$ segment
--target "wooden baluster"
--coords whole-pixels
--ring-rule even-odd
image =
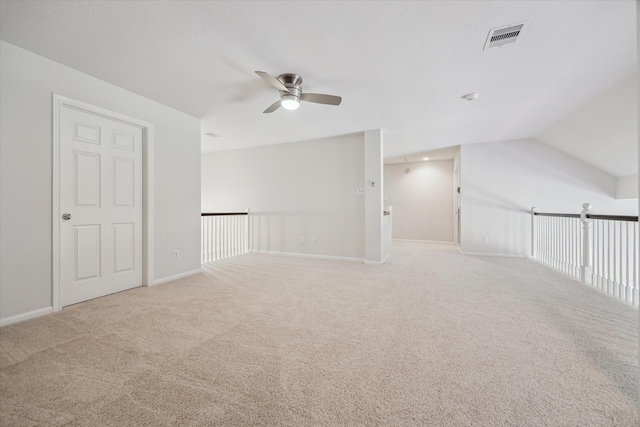
[[[552,262],[551,253],[551,233],[550,235],[551,229],[551,223],[552,217],[545,217],[545,248],[546,246],[545,253],[545,263],[550,266]]]
[[[614,246],[611,241],[613,237],[611,231],[611,222],[607,220],[607,293],[611,295],[612,287],[612,266],[614,258],[614,254],[612,252],[611,247]]]
[[[599,228],[599,224],[597,220],[593,220],[593,246],[592,250],[593,256],[592,285],[597,288],[597,282],[599,263],[599,234],[598,236]]]
[[[205,263],[211,262],[211,250],[210,246],[211,240],[211,217],[205,215],[203,222],[203,237],[204,243],[203,247],[204,255],[204,259]]]
[[[220,217],[215,217],[215,259],[216,261],[220,259],[220,250],[221,246],[220,237]]]
[[[225,259],[229,257],[229,218],[228,216],[224,216],[224,228],[223,226],[224,232],[224,257]]]
[[[205,234],[204,222],[206,217],[202,216],[201,217],[201,264],[205,263],[206,262],[205,257],[204,242]]]
[[[245,217],[245,225],[244,229],[245,237],[245,242],[244,253],[248,253],[250,252],[249,239],[250,238],[249,233],[249,219],[250,221],[249,214],[249,208],[246,209],[247,214]]]
[[[206,217],[202,217],[201,225],[202,231],[202,263],[206,263],[210,262],[209,255],[209,236],[210,230],[208,226],[209,222],[209,217],[205,216]]]
[[[204,221],[205,235],[205,248],[204,246],[205,254],[205,262],[212,262],[211,245],[212,231],[211,227],[212,223],[212,217],[206,216]]]
[[[535,213],[538,209],[535,207],[531,207],[531,231],[532,229],[531,236],[531,255],[534,260],[538,258],[537,250],[538,240],[538,228],[537,219]]]
[[[625,257],[626,271],[626,300],[629,304],[633,304],[633,289],[631,286],[631,263],[634,261],[631,257],[632,252],[631,247],[631,239],[630,232],[633,231],[632,224],[628,222],[625,225],[625,235],[627,240],[626,251],[627,256]]]
[[[236,256],[237,254],[237,248],[238,242],[237,244],[238,232],[237,228],[238,222],[238,217],[233,216],[232,227],[232,236],[233,242],[232,247],[233,251],[232,252],[232,256]]]
[[[555,269],[557,269],[557,245],[558,241],[557,236],[557,219],[556,217],[552,217],[552,237],[553,245],[552,250],[553,264],[552,264]]]
[[[633,226],[633,304],[637,306],[638,305],[638,300],[640,296],[638,290],[638,264],[640,261],[638,258],[638,231],[639,227],[637,221]]]
[[[564,272],[570,276],[571,271],[570,260],[570,218],[563,218],[563,235],[564,257]]]

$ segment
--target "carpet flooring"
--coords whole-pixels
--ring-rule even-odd
[[[150,288],[141,288],[73,305],[56,314],[0,328],[0,426],[361,426],[637,426],[638,311],[552,271],[532,260],[462,256],[450,245],[403,242],[395,244],[391,258],[382,266],[366,266],[358,263],[248,254],[207,266],[202,274]]]

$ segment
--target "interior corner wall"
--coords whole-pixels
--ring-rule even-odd
[[[454,160],[441,160],[436,161],[390,164],[384,165],[385,185],[385,206],[393,206],[393,238],[397,239],[448,242],[454,242],[454,201],[453,186]]]
[[[0,320],[52,307],[52,93],[57,94],[151,123],[153,127],[153,173],[155,190],[153,196],[153,281],[200,269],[200,124],[198,119],[5,42],[0,42],[0,191]],[[173,249],[180,250],[180,259],[172,260]]]
[[[634,175],[626,176],[616,178],[617,179],[616,199],[638,199],[639,195],[638,190],[638,174]]]
[[[357,188],[363,187],[364,171],[364,137],[362,132],[338,137],[220,152],[204,153],[202,157],[202,212],[221,212],[250,210],[251,247],[252,251],[301,254],[363,259],[364,255],[364,195],[357,195]],[[312,244],[312,238],[316,238],[317,244]],[[301,236],[305,238],[304,243],[300,243]]]
[[[637,200],[615,200],[616,178],[583,162],[535,140],[520,140],[506,142],[463,145],[461,151],[461,251],[471,253],[529,256],[531,248],[531,207],[537,207],[539,212],[579,213],[584,202],[592,203],[594,213],[629,215],[637,215]],[[485,236],[488,241],[483,243]]]

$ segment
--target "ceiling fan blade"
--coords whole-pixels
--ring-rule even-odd
[[[270,106],[265,110],[264,109],[263,113],[271,113],[276,110],[281,106],[280,100],[278,100]]]
[[[324,94],[308,93],[303,93],[300,98],[300,99],[304,101],[322,104],[335,105],[340,105],[342,98],[338,96],[328,95]]]
[[[271,85],[277,89],[281,91],[283,91],[290,92],[288,88],[281,82],[277,79],[265,72],[261,71],[255,71],[255,73]]]

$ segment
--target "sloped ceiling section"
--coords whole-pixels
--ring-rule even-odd
[[[552,125],[535,137],[540,141],[593,165],[617,178],[638,173],[638,77],[635,73],[589,101]]]
[[[533,137],[636,70],[636,42],[635,1],[585,1],[280,1],[4,1],[0,2],[0,38],[8,42],[202,119],[202,151],[224,150],[320,138],[382,128],[385,136],[385,157],[393,158],[461,144],[524,139]],[[253,73],[259,69],[275,75],[292,71],[304,77],[303,90],[343,96],[342,106],[334,107],[305,103],[297,110],[262,114],[263,110],[277,99],[278,93]],[[489,29],[524,21],[528,21],[515,44],[483,50]],[[460,98],[469,92],[479,92],[479,99],[470,103]],[[561,144],[560,138],[548,136],[549,144]],[[219,137],[203,136],[211,131]]]

